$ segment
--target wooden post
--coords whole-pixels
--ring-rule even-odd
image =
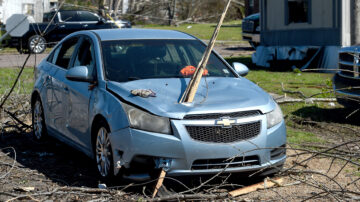
[[[153,198],[155,197],[158,191],[162,185],[166,174],[166,170],[165,172],[164,169],[162,169],[157,183],[154,190],[152,197]]]
[[[191,79],[181,99],[180,98],[180,103],[192,103],[196,93],[203,74],[204,70],[205,69],[211,53],[215,44],[215,42],[225,17],[228,9],[231,2],[231,0],[228,0],[228,2],[224,9],[219,22],[214,32],[205,52],[201,60],[196,69],[194,74]]]

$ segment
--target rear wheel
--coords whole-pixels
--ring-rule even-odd
[[[46,48],[46,39],[39,35],[33,35],[35,36],[30,37],[28,43],[28,48],[31,53],[34,53],[39,54],[44,52]]]
[[[99,173],[103,178],[108,179],[113,176],[114,172],[113,171],[113,158],[111,146],[109,137],[109,133],[110,131],[108,127],[105,123],[101,123],[97,129],[97,134],[95,146],[95,153],[97,168]]]
[[[46,132],[46,128],[43,109],[42,104],[39,97],[38,97],[32,107],[32,119],[33,133],[33,137],[37,140],[39,141],[45,139],[47,133]]]

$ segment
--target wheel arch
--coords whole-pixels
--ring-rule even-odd
[[[31,95],[31,106],[33,106],[37,98],[39,98],[41,102],[41,100],[40,93],[38,91],[34,90]]]

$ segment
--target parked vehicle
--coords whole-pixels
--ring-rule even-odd
[[[246,18],[243,19],[242,24],[242,36],[244,41],[248,41],[251,46],[252,46],[255,50],[257,46],[260,45],[260,13],[256,13],[246,17]]]
[[[29,27],[29,31],[21,37],[12,37],[12,46],[16,47],[20,53],[22,52],[31,50],[34,53],[38,54],[44,52],[47,46],[55,44],[69,34],[77,31],[84,30],[106,29],[113,28],[119,28],[114,23],[103,18],[94,13],[88,11],[70,10],[60,10],[55,17],[56,12],[45,13],[43,17],[43,23],[31,23]],[[131,24],[127,21],[119,21],[118,24],[125,28],[130,28]],[[42,32],[46,32],[45,36],[40,36]],[[48,27],[49,22],[52,22],[49,26]],[[52,17],[54,20],[52,21]]]
[[[45,138],[47,134],[51,135],[83,152],[96,160],[98,170],[101,176],[106,177],[119,174],[120,168],[124,170],[123,175],[129,178],[151,173],[161,168],[165,169],[168,175],[176,175],[213,174],[221,171],[232,172],[262,171],[264,175],[276,171],[285,161],[286,130],[281,110],[271,97],[256,85],[238,74],[246,75],[248,71],[241,63],[235,63],[233,68],[220,56],[215,51],[211,54],[205,75],[206,79],[202,79],[193,103],[179,104],[180,99],[191,76],[190,66],[194,67],[199,63],[206,48],[205,44],[192,36],[178,31],[143,29],[113,29],[76,32],[64,38],[38,66],[35,74],[36,80],[31,98],[34,137],[39,140]]]
[[[333,79],[333,86],[338,103],[350,108],[360,108],[360,72],[359,68],[360,64],[359,61],[359,57],[360,53],[359,46],[353,46],[349,47],[342,48],[339,52],[339,71],[335,75]]]

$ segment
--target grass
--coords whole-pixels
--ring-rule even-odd
[[[216,24],[209,23],[205,24],[182,24],[177,27],[173,26],[155,25],[144,25],[143,28],[160,29],[165,29],[176,30],[188,33],[197,37],[203,40],[210,40],[216,26]],[[237,41],[238,44],[242,39],[242,33],[241,22],[240,20],[238,21],[233,21],[224,23],[221,29],[218,37],[217,40],[222,41]]]
[[[260,68],[252,67],[251,56],[244,56],[246,57],[241,57],[225,58],[230,64],[234,62],[240,62],[246,65],[251,68],[249,74],[245,77],[258,85],[266,91],[278,94],[284,94],[282,87],[282,82],[285,90],[290,91],[295,91],[302,92],[306,96],[311,96],[315,94],[320,94],[315,97],[323,98],[334,97],[333,93],[324,93],[332,90],[332,74],[319,73],[283,71],[279,72],[275,72],[276,69],[269,70],[269,69]],[[287,93],[288,96],[297,98],[302,96],[298,93]]]
[[[319,138],[314,134],[313,133],[299,130],[295,130],[291,128],[288,128],[287,131],[287,141],[290,143],[296,144],[307,143],[321,143],[325,142],[324,140]]]
[[[8,92],[13,84],[18,74],[19,70],[19,68],[0,68],[0,94],[4,94]],[[34,78],[33,73],[33,68],[25,68],[16,87],[15,86],[14,92],[18,94],[30,94],[32,90],[34,82],[33,79]]]

